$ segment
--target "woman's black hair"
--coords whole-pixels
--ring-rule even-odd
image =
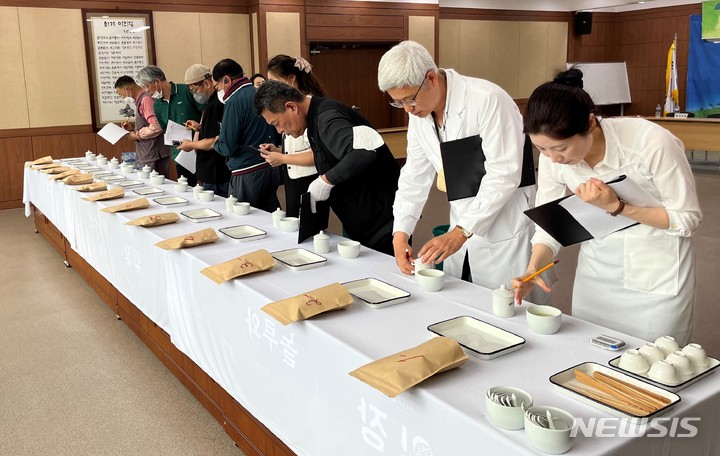
[[[529,99],[524,117],[524,133],[529,134],[542,134],[555,139],[565,139],[580,134],[587,134],[590,128],[590,114],[596,114],[596,107],[590,96],[583,88],[582,71],[573,67],[556,75],[553,81],[544,83],[535,89]]]
[[[264,75],[260,73],[256,73],[249,78],[251,82],[255,82],[254,81],[257,77],[261,77],[263,80],[264,81],[268,80],[267,79]]]
[[[302,70],[296,66],[296,59],[287,55],[280,54],[275,56],[268,62],[267,71],[272,73],[279,77],[287,79],[291,75],[295,76],[298,90],[305,95],[311,95],[325,98],[326,94],[319,81],[312,73]]]

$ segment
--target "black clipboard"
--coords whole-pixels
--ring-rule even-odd
[[[298,244],[317,234],[322,230],[326,230],[329,224],[329,217],[330,205],[328,201],[316,201],[316,212],[312,214],[311,205],[311,197],[309,192],[302,194],[300,199],[299,220]]]
[[[482,137],[475,135],[460,139],[440,143],[440,148],[448,199],[450,201],[476,196],[480,187],[481,182],[486,172],[484,164],[486,160],[482,147]]]
[[[593,237],[565,208],[560,205],[562,201],[575,195],[569,195],[525,211],[524,212],[529,218],[565,247],[592,239]],[[624,174],[612,180],[605,183],[609,184],[620,182],[626,178]],[[637,224],[634,224],[622,229],[626,229]]]

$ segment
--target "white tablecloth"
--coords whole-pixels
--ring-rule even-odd
[[[566,410],[579,419],[610,418],[608,414],[556,392],[548,380],[552,374],[589,360],[605,365],[617,354],[589,345],[589,338],[609,330],[564,315],[560,333],[547,337],[532,333],[526,325],[523,307],[510,320],[492,316],[489,290],[450,278],[441,293],[422,292],[413,279],[398,273],[392,258],[363,248],[358,260],[341,259],[334,248],[338,238],[333,236],[327,264],[320,268],[296,272],[277,264],[273,270],[218,285],[199,273],[201,269],[261,248],[273,251],[296,247],[297,233],[284,233],[272,227],[270,214],[254,209],[246,217],[226,213],[221,197],[210,203],[194,202],[191,191],[181,195],[192,202],[176,212],[206,206],[224,214],[221,220],[197,225],[183,218],[179,223],[153,228],[131,227],[123,224],[137,217],[168,211],[152,201],[149,209],[107,215],[97,210],[139,197],[129,189],[122,200],[93,203],[80,200],[83,195],[59,183],[47,182],[48,175],[25,169],[24,201],[38,207],[64,234],[73,248],[152,320],[170,334],[172,342],[299,455],[384,455],[535,454],[524,431],[505,431],[495,428],[486,417],[484,391],[496,385],[516,386],[531,393],[536,405],[551,405]],[[462,367],[435,377],[392,399],[347,374],[371,361],[414,346],[432,337],[427,325],[460,315],[470,315],[524,337],[528,341],[520,351],[488,361],[472,358]],[[714,374],[680,392],[682,401],[662,417],[700,417],[696,437],[578,437],[568,455],[716,454],[720,441],[716,430],[720,421],[720,382]],[[369,309],[355,302],[350,308],[284,327],[260,310],[263,305],[337,281],[342,282],[367,277],[377,277],[413,294],[408,302],[382,309]],[[223,238],[214,244],[169,252],[153,246],[158,241],[208,227],[218,228],[247,223],[269,232],[265,239],[237,244]],[[643,341],[619,334],[633,347]],[[158,186],[173,196],[172,184]],[[312,250],[311,240],[300,246]]]

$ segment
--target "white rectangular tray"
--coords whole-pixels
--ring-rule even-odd
[[[281,263],[291,269],[297,271],[314,268],[324,265],[327,261],[326,257],[321,256],[302,248],[295,248],[271,253],[272,256]]]
[[[555,388],[561,393],[618,417],[645,418],[656,416],[665,412],[671,407],[681,401],[680,397],[676,394],[620,372],[593,362],[587,362],[572,367],[568,369],[555,374],[549,379]],[[598,371],[622,381],[639,387],[668,399],[671,401],[668,405],[652,413],[641,416],[630,414],[580,393],[579,393],[568,388],[571,387],[590,388],[575,380],[575,369],[583,371],[592,377],[594,371]]]
[[[219,232],[228,238],[235,242],[244,242],[264,238],[267,234],[266,232],[250,225],[238,225],[236,226],[231,226],[219,229]]]
[[[103,176],[109,176],[114,174],[113,172],[105,170],[100,170],[96,171],[92,171],[88,173],[92,175],[96,178],[99,178]]]
[[[146,196],[159,195],[165,193],[165,191],[161,189],[153,187],[146,187],[142,188],[139,188],[132,191],[137,194],[142,196]]]
[[[91,165],[72,165],[74,166],[82,171],[88,172],[95,171],[101,171],[101,168],[97,166]]]
[[[375,278],[366,278],[348,282],[342,284],[354,298],[366,306],[377,309],[404,302],[409,299],[410,293]]]
[[[170,196],[166,197],[153,198],[153,202],[154,201],[162,206],[183,206],[188,204],[190,202],[186,199],[178,196]]]
[[[525,343],[525,339],[493,325],[469,316],[461,316],[430,325],[427,329],[436,334],[456,340],[469,354],[484,360],[488,360],[519,350]]]
[[[709,362],[708,369],[707,369],[688,378],[682,379],[676,383],[663,383],[648,377],[647,373],[641,374],[633,373],[624,369],[619,366],[620,357],[619,356],[607,362],[609,365],[628,375],[639,379],[643,381],[659,387],[673,392],[677,392],[701,379],[712,372],[720,365],[720,361],[714,358],[708,358]]]
[[[144,182],[137,180],[123,180],[125,181],[120,181],[116,184],[125,189],[127,189],[141,187],[146,184]]]
[[[127,180],[127,177],[119,175],[113,174],[114,175],[104,176],[100,178],[100,179],[106,182],[115,182],[125,180]]]
[[[179,213],[185,217],[192,221],[197,223],[220,219],[223,215],[211,209],[207,208],[200,209],[195,209]]]

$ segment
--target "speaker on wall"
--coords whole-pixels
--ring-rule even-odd
[[[592,25],[592,12],[577,12],[575,16],[575,35],[585,35],[591,33]]]

